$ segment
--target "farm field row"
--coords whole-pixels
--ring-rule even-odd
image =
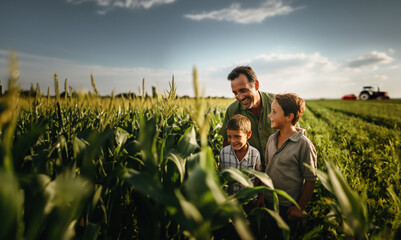
[[[329,100],[325,101],[309,101],[311,104],[315,103],[330,109],[336,111],[361,118],[369,122],[379,125],[385,126],[389,128],[400,128],[401,122],[401,101],[394,100],[376,101],[372,100],[366,101],[355,101],[333,100]]]
[[[232,219],[241,231],[241,237],[246,238],[250,236],[246,226],[246,218],[240,206],[262,188],[254,187],[237,199],[232,199],[224,193],[224,184],[229,180],[216,172],[217,156],[222,146],[222,138],[219,133],[224,117],[225,108],[233,100],[205,99],[176,99],[173,92],[161,99],[102,99],[94,97],[84,97],[80,99],[48,99],[44,98],[18,99],[22,109],[16,114],[11,96],[2,97],[0,117],[2,156],[0,180],[1,214],[8,217],[7,223],[0,227],[0,238],[11,239],[61,238],[67,236],[83,239],[117,239],[122,238],[185,239],[189,236],[199,239],[211,239],[214,230],[219,229],[228,219]],[[361,101],[354,102],[355,114],[349,114],[349,102],[321,101],[307,101],[307,109],[300,123],[317,148],[320,170],[327,171],[325,162],[330,161],[334,163],[357,194],[361,203],[366,203],[370,227],[361,229],[350,224],[349,228],[355,231],[350,233],[344,225],[352,222],[365,221],[362,216],[351,219],[341,212],[333,213],[333,207],[338,199],[319,181],[313,198],[307,210],[307,217],[298,230],[298,240],[311,235],[321,239],[334,239],[358,236],[356,232],[362,232],[368,238],[384,234],[389,239],[399,237],[401,225],[400,174],[400,141],[401,125],[381,124],[369,120],[367,116],[376,117],[360,109],[370,109]],[[393,109],[398,109],[401,104],[382,102],[371,102],[382,114],[381,119],[390,121],[384,105],[391,104]]]
[[[399,198],[393,198],[401,195],[401,188],[398,184],[401,180],[400,174],[401,170],[400,164],[401,156],[401,126],[388,127],[384,124],[376,124],[366,119],[370,112],[365,102],[354,102],[353,106],[356,110],[354,114],[344,113],[350,109],[349,102],[339,101],[307,101],[307,110],[301,123],[302,126],[308,129],[308,135],[316,147],[320,161],[327,160],[333,161],[344,175],[352,188],[357,192],[361,199],[367,203],[369,220],[371,218],[371,223],[377,226],[390,226],[393,232],[400,228],[400,221]],[[379,103],[374,106],[383,109],[388,103]],[[322,196],[317,195],[318,201]],[[400,104],[393,107],[401,107]],[[387,117],[383,110],[383,116]],[[333,106],[337,107],[334,111]]]

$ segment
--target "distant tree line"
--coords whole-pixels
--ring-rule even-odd
[[[20,96],[25,97],[36,97],[37,93],[44,97],[47,96],[41,93],[39,84],[38,83],[36,89],[32,83],[31,86],[29,90],[23,89],[20,90]],[[120,93],[114,96],[117,98],[131,98],[133,99],[142,97],[142,95],[131,92],[127,92],[129,93]],[[155,86],[152,86],[152,93],[150,96],[146,91],[143,97],[146,98],[157,98],[157,91]],[[78,96],[78,92],[74,90],[70,87],[70,91],[71,97],[73,97],[74,98]],[[7,94],[7,91],[3,92],[3,88],[1,80],[0,81],[0,96],[4,95],[2,94]],[[188,95],[184,95],[182,96],[177,96],[177,98],[184,99],[188,99],[193,98]],[[223,96],[219,97],[213,96],[208,96],[207,99],[216,99],[227,98]],[[60,93],[60,98],[64,98],[67,93],[64,91]],[[104,98],[112,97],[109,95],[99,95],[99,97]],[[91,95],[93,93],[89,92],[87,94]],[[55,97],[55,95],[50,95],[50,97]],[[50,94],[49,88],[48,90],[48,94]]]

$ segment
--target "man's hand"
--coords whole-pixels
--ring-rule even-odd
[[[302,218],[303,214],[303,211],[295,206],[291,206],[288,210],[287,212],[287,216],[289,220],[295,220],[301,218]]]
[[[259,194],[258,197],[256,204],[256,207],[264,207],[264,194],[263,192]]]

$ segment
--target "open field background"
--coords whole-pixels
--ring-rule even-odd
[[[170,90],[155,98],[99,98],[96,94],[60,97],[56,91],[56,98],[36,97],[22,98],[18,96],[18,90],[12,86],[6,96],[1,97],[0,120],[1,133],[0,212],[3,220],[0,229],[0,239],[124,239],[211,239],[214,231],[222,227],[225,222],[233,221],[240,236],[245,239],[252,238],[247,225],[247,218],[241,206],[250,200],[255,193],[272,190],[267,187],[254,187],[245,174],[240,172],[216,173],[217,159],[223,140],[219,133],[226,108],[233,99],[176,99],[174,82]],[[311,100],[307,102],[307,109],[300,123],[316,147],[318,154],[319,181],[312,200],[306,210],[307,214],[297,229],[297,239],[399,239],[401,235],[401,165],[401,101],[359,101]],[[226,183],[233,180],[240,181],[249,187],[236,196],[227,196],[224,191]],[[257,217],[267,213],[263,208],[251,213]],[[268,176],[258,176],[263,182],[268,183]]]
[[[218,154],[222,147],[221,127],[227,107],[234,99],[227,76],[238,64],[251,66],[259,81],[259,90],[275,93],[293,92],[306,99],[306,111],[300,123],[318,151],[318,180],[313,196],[297,229],[294,239],[401,240],[401,1],[350,0],[323,1],[273,0],[202,0],[0,0],[0,239],[54,240],[177,239],[216,240],[217,232],[228,225],[243,239],[254,239],[249,222],[259,222],[267,215],[273,216],[279,223],[286,240],[290,238],[288,227],[278,215],[277,209],[256,208],[247,214],[244,210],[254,196],[264,191],[287,197],[286,193],[275,188],[265,173],[231,169],[217,171],[219,164]],[[338,101],[341,97],[354,98],[367,86],[387,93],[391,101]],[[246,187],[232,197],[226,194],[227,185],[238,181]],[[261,180],[264,186],[254,186],[250,179],[250,174]]]

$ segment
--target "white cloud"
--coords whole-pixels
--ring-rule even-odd
[[[248,64],[255,69],[261,84],[261,89],[267,91],[276,93],[293,92],[297,93],[302,97],[309,98],[334,97],[337,95],[332,90],[334,85],[338,86],[347,82],[350,78],[338,73],[339,65],[318,53],[308,54],[304,53],[288,54],[279,54],[262,55],[256,57]]]
[[[392,98],[401,97],[401,82],[397,81],[400,74],[398,70],[389,70],[385,68],[381,68],[373,74],[371,70],[351,71],[344,67],[346,63],[336,62],[318,52],[314,53],[279,53],[263,54],[243,60],[223,63],[219,66],[198,69],[200,87],[204,90],[206,96],[218,96],[233,97],[227,76],[232,69],[239,65],[249,65],[254,69],[260,82],[260,90],[275,93],[293,92],[306,99],[317,98],[339,98],[344,95],[352,93],[357,95],[364,85],[380,85],[381,89],[388,91]],[[186,95],[193,96],[192,69],[181,71],[135,67],[129,68],[110,67],[82,64],[63,59],[53,58],[22,53],[18,53],[21,72],[20,82],[23,88],[28,89],[31,83],[39,82],[43,91],[50,85],[53,93],[54,86],[53,74],[58,73],[60,81],[68,77],[68,83],[75,89],[83,88],[91,90],[90,74],[93,73],[98,88],[101,94],[110,94],[114,88],[116,93],[127,92],[139,93],[138,89],[142,82],[142,78],[145,78],[146,91],[151,93],[151,86],[156,86],[160,89],[169,89],[168,83],[174,73],[177,86],[177,93],[181,96]],[[8,76],[8,51],[0,50],[0,79],[4,81]]]
[[[340,98],[344,95],[353,93],[357,95],[364,85],[376,84],[381,83],[381,88],[388,91],[391,97],[401,96],[401,82],[395,81],[394,75],[388,75],[385,69],[379,69],[383,73],[372,75],[370,71],[351,71],[343,67],[344,63],[333,61],[317,52],[312,54],[300,53],[279,53],[265,54],[257,56],[218,68],[210,69],[204,72],[203,78],[211,87],[207,91],[208,94],[213,94],[210,89],[220,93],[212,95],[233,97],[228,79],[226,80],[228,73],[235,67],[239,65],[249,65],[255,70],[260,84],[260,90],[269,92],[278,93],[294,92],[306,99],[319,98]]]
[[[358,70],[362,68],[370,67],[374,69],[377,69],[379,64],[387,64],[393,62],[394,59],[386,54],[385,52],[373,51],[370,54],[358,57],[358,58],[350,60],[347,61],[346,67],[350,69],[354,69]]]
[[[350,78],[339,73],[340,65],[331,61],[327,58],[318,53],[307,54],[303,53],[288,54],[278,53],[266,54],[257,56],[231,64],[199,71],[203,80],[209,87],[206,92],[211,95],[216,96],[220,96],[233,97],[227,76],[232,69],[239,65],[249,65],[254,69],[260,82],[260,90],[276,93],[294,92],[305,98],[338,97],[338,93],[332,91],[332,89],[337,88],[341,85],[348,84]]]
[[[391,70],[398,69],[401,67],[400,65],[392,65],[394,66],[389,66],[387,69]]]
[[[374,78],[380,80],[382,80],[383,81],[388,79],[389,77],[387,75],[383,75],[378,74],[374,75]]]
[[[234,3],[230,6],[226,8],[218,10],[208,12],[204,12],[197,14],[187,14],[183,16],[189,19],[199,21],[206,19],[216,20],[221,21],[226,21],[244,24],[253,23],[260,23],[265,19],[271,17],[288,14],[296,10],[292,7],[286,4],[285,0],[265,0],[259,7],[255,8],[242,8],[239,3]]]
[[[278,54],[274,53],[269,55],[261,55],[257,56],[254,60],[261,60],[272,63],[273,62],[278,63],[282,63],[292,65],[290,66],[302,65],[304,69],[308,69],[309,70],[314,69],[318,69],[322,71],[329,70],[334,70],[338,68],[337,64],[333,63],[327,58],[320,55],[321,54],[317,52],[312,54],[299,53],[295,54]]]
[[[39,83],[42,89],[46,89],[49,85],[53,91],[54,87],[54,83],[53,79],[54,73],[58,74],[60,80],[68,79],[68,84],[75,89],[92,89],[90,78],[90,74],[93,73],[98,89],[101,94],[110,94],[114,88],[116,93],[127,92],[134,92],[138,93],[138,88],[142,83],[142,79],[145,78],[146,91],[151,93],[151,86],[155,86],[161,89],[169,89],[168,82],[171,82],[173,73],[178,87],[177,92],[181,95],[191,95],[193,92],[191,71],[174,71],[162,69],[154,69],[137,67],[127,68],[109,67],[94,65],[86,65],[63,59],[28,54],[19,52],[17,54],[19,61],[21,76],[19,81],[23,89],[28,89],[31,83]],[[8,51],[0,50],[0,80],[4,80],[8,78]]]
[[[105,14],[109,11],[115,8],[123,8],[132,9],[141,8],[148,9],[154,6],[173,3],[176,0],[67,0],[68,3],[79,4],[85,3],[88,2],[92,2],[102,8],[101,10],[97,10],[99,14]]]

